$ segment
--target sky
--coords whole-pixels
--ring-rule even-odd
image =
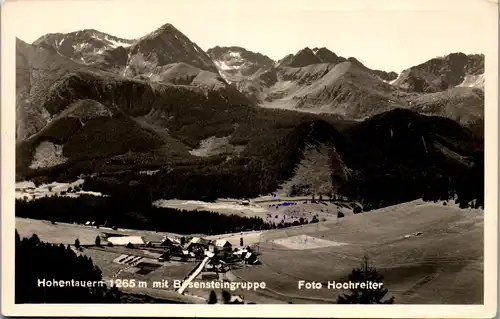
[[[443,56],[453,52],[476,53],[485,53],[493,43],[487,41],[489,29],[496,28],[497,4],[495,0],[292,0],[144,0],[137,1],[123,0],[86,0],[82,1],[64,0],[7,0],[4,6],[2,23],[6,23],[20,39],[30,43],[46,33],[63,33],[87,29],[94,29],[123,38],[134,39],[153,31],[166,23],[171,23],[205,51],[214,46],[240,46],[252,51],[264,54],[275,60],[306,47],[326,47],[340,56],[355,57],[370,68],[398,72],[438,56]]]

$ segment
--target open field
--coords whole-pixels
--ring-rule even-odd
[[[483,210],[461,209],[454,206],[418,200],[360,214],[331,219],[326,221],[281,229],[208,236],[208,239],[226,238],[235,248],[242,236],[245,246],[258,244],[260,265],[239,267],[223,275],[225,279],[236,281],[265,281],[268,288],[254,292],[234,291],[246,300],[261,303],[333,303],[344,290],[299,290],[297,286],[298,280],[322,282],[346,280],[353,267],[358,267],[364,255],[368,256],[373,264],[385,277],[384,284],[389,290],[388,296],[395,296],[396,303],[429,304],[481,303],[483,299],[483,231],[484,225]],[[133,278],[150,282],[165,279],[184,279],[197,264],[192,262],[167,262],[147,273],[135,272],[134,265],[125,265],[112,261],[129,254],[154,261],[155,255],[143,249],[132,249],[117,246],[113,247],[88,247],[83,250],[102,270],[104,277]],[[74,244],[74,238],[79,238],[82,244],[93,244],[96,235],[105,230],[86,226],[60,223],[53,225],[47,221],[16,218],[16,227],[22,237],[37,233],[41,240],[56,243]],[[105,231],[144,236],[146,240],[159,240],[164,233],[128,230]],[[152,296],[167,298],[172,292],[153,289]],[[192,291],[188,289],[188,293],[206,298],[209,291]]]
[[[304,235],[300,235],[298,236],[294,236],[286,238],[278,239],[273,241],[274,243],[282,246],[289,249],[296,249],[300,250],[305,249],[313,249],[331,247],[335,246],[346,245],[343,243],[320,239],[312,236]]]
[[[32,200],[47,197],[56,196],[54,195],[65,197],[78,197],[81,195],[106,196],[98,192],[78,190],[75,189],[83,185],[84,181],[83,179],[79,179],[71,183],[65,183],[51,182],[53,183],[39,185],[38,187],[32,182],[27,181],[21,182],[17,182],[15,192],[15,198],[18,199]]]
[[[228,199],[220,200],[213,203],[200,201],[178,200],[160,200],[154,203],[160,207],[166,207],[184,210],[202,210],[221,213],[219,214],[232,214],[244,217],[259,217],[268,222],[279,222],[284,219],[290,222],[303,218],[311,220],[314,215],[318,215],[318,219],[323,220],[333,220],[337,219],[337,212],[342,212],[345,216],[353,214],[352,207],[348,203],[312,202],[310,197],[294,197],[274,198],[269,196],[253,199],[249,201],[249,205],[243,205],[237,200]]]
[[[60,223],[52,224],[48,221],[44,220],[38,220],[16,217],[16,229],[22,237],[31,237],[32,233],[36,233],[42,241],[53,243],[74,244],[77,237],[82,245],[94,245],[96,236],[103,232],[127,235],[143,236],[146,241],[158,241],[167,233],[143,230],[135,230],[125,229],[111,230],[113,229],[103,227],[97,228],[93,226],[87,226],[78,224]]]
[[[326,289],[318,290],[298,290],[297,285],[298,280],[318,281],[323,282],[345,280],[353,267],[358,267],[364,255],[369,256],[373,264],[385,277],[384,285],[389,289],[389,295],[396,296],[396,303],[482,303],[483,297],[483,210],[461,210],[456,208],[418,201],[400,205],[344,218],[337,223],[321,223],[321,228],[315,229],[309,225],[301,226],[303,233],[317,238],[348,244],[334,247],[305,249],[299,250],[286,248],[276,242],[285,238],[297,236],[296,231],[292,232],[288,229],[270,231],[263,235],[260,247],[262,265],[250,269],[244,268],[232,271],[236,276],[244,280],[261,280],[266,281],[269,291],[287,295],[295,302],[301,302],[302,298],[322,298],[326,302],[332,302],[343,291]],[[421,231],[421,236],[403,237]]]
[[[168,261],[169,262],[158,262],[154,259],[143,256],[147,255],[140,249],[128,249],[120,246],[122,251],[128,254],[122,254],[112,251],[117,247],[89,247],[83,249],[83,254],[91,257],[93,261],[103,272],[103,276],[104,280],[115,279],[129,280],[133,279],[137,282],[142,281],[147,283],[147,287],[121,288],[119,289],[132,293],[137,293],[146,294],[154,297],[191,303],[205,303],[204,300],[197,297],[178,295],[173,288],[161,288],[153,287],[153,282],[167,280],[172,285],[172,280],[183,280],[197,263]],[[143,257],[136,263],[128,264],[122,263],[118,263],[117,260],[125,256],[132,256]],[[145,267],[140,263],[155,264],[155,267]],[[141,269],[146,269],[150,271],[141,271]]]

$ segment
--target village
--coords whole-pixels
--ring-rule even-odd
[[[240,247],[235,247],[226,239],[216,239],[212,240],[201,237],[181,236],[171,236],[165,235],[160,241],[146,241],[143,236],[126,236],[103,228],[95,240],[95,245],[83,245],[76,248],[81,252],[85,249],[84,255],[90,250],[103,249],[122,254],[113,259],[113,263],[121,267],[110,279],[117,279],[119,274],[135,274],[143,278],[149,277],[150,273],[162,267],[179,267],[177,265],[183,265],[191,269],[188,274],[176,280],[182,280],[181,286],[176,288],[176,292],[183,295],[192,281],[211,281],[216,280],[228,281],[227,272],[231,270],[260,264],[258,257],[258,248],[243,245],[243,237],[240,238]]]
[[[216,267],[222,267],[222,265],[228,265],[240,262],[247,264],[258,264],[257,253],[249,246],[244,247],[242,237],[240,241],[240,247],[233,247],[231,243],[225,239],[211,240],[200,237],[174,236],[164,236],[162,240],[157,242],[149,241],[146,242],[142,236],[125,236],[118,234],[102,232],[100,236],[103,242],[109,246],[124,246],[129,249],[138,248],[146,248],[148,251],[162,254],[156,259],[161,262],[172,260],[177,261],[186,261],[201,260],[207,256],[211,258],[213,263],[219,263]]]

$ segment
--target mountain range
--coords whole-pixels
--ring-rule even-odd
[[[344,58],[326,48],[305,48],[278,61],[241,47],[214,47],[205,51],[172,25],[168,24],[135,40],[123,39],[94,30],[48,34],[29,44],[17,38],[16,45],[16,159],[16,178],[69,179],[84,175],[102,179],[102,174],[136,172],[126,180],[141,180],[140,172],[149,169],[158,170],[155,185],[165,185],[188,174],[191,179],[186,184],[198,190],[219,187],[214,197],[233,196],[245,197],[278,190],[286,192],[300,184],[310,192],[342,191],[364,199],[377,182],[386,181],[388,190],[394,191],[412,174],[422,174],[428,177],[406,181],[414,187],[410,197],[430,191],[422,185],[438,178],[443,193],[457,192],[450,183],[480,168],[484,114],[484,55],[455,53],[435,58],[398,73],[371,69],[353,57]],[[373,205],[381,205],[382,196],[371,195]],[[179,196],[174,190],[164,190],[170,196]],[[194,197],[200,194],[181,188]],[[212,185],[205,183],[208,175]]]

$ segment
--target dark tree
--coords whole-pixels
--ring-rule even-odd
[[[96,246],[100,246],[101,244],[101,240],[99,235],[97,235],[95,239],[95,244]]]
[[[51,281],[53,280],[98,281],[102,279],[100,270],[94,265],[90,259],[84,256],[78,256],[72,251],[68,249],[61,244],[57,245],[41,242],[35,234],[29,239],[25,238],[21,240],[16,231],[15,275],[16,273],[15,288],[15,297],[16,303],[90,303],[106,302],[106,286],[86,287],[50,287],[47,285],[39,285],[39,280]]]
[[[387,289],[382,286],[375,289],[363,288],[359,287],[350,289],[351,293],[338,297],[337,303],[342,304],[394,304],[394,296],[384,301],[382,301],[388,291]],[[378,273],[376,269],[370,266],[368,257],[365,256],[362,264],[360,268],[354,268],[348,278],[351,283],[364,283],[369,281],[373,283],[383,283],[383,276]]]
[[[121,228],[145,229],[166,232],[175,232],[181,234],[203,233],[211,235],[242,231],[272,229],[272,224],[259,217],[244,217],[236,215],[227,215],[205,211],[187,211],[169,208],[161,208],[153,206],[150,202],[146,203],[130,203],[135,198],[81,196],[77,198],[62,197],[58,198],[46,198],[25,202],[16,200],[16,216],[20,217],[49,220],[51,218],[61,222],[78,223],[83,224],[90,220],[95,221],[95,225],[102,225],[105,221]],[[200,222],[193,223],[193,218]],[[66,214],[70,210],[73,214]],[[137,209],[131,210],[134,205]]]
[[[354,214],[358,214],[362,212],[362,208],[358,205],[354,205],[353,212]]]
[[[74,246],[78,249],[79,247],[80,249],[80,242],[78,238],[76,239],[75,240]]]
[[[93,264],[92,259],[84,255],[78,255],[71,250],[69,246],[51,244],[40,241],[36,235],[21,239],[16,229],[15,244],[15,303],[144,303],[173,303],[167,300],[157,299],[148,296],[127,294],[120,291],[115,287],[108,289],[107,285],[96,285],[92,287],[74,286],[64,286],[54,287],[54,285],[43,284],[43,280],[53,283],[62,281],[99,282],[102,278],[102,272],[97,266]]]
[[[229,303],[231,298],[231,294],[229,292],[225,291],[223,291],[222,294],[223,299],[225,304],[228,304]]]
[[[33,234],[31,238],[30,237],[29,242],[34,246],[36,246],[40,244],[41,242],[39,238],[36,234]]]
[[[244,238],[240,237],[240,245],[242,248],[244,244],[243,239]]]
[[[210,293],[209,297],[208,304],[216,304],[217,302],[217,297],[215,291],[212,290]]]

